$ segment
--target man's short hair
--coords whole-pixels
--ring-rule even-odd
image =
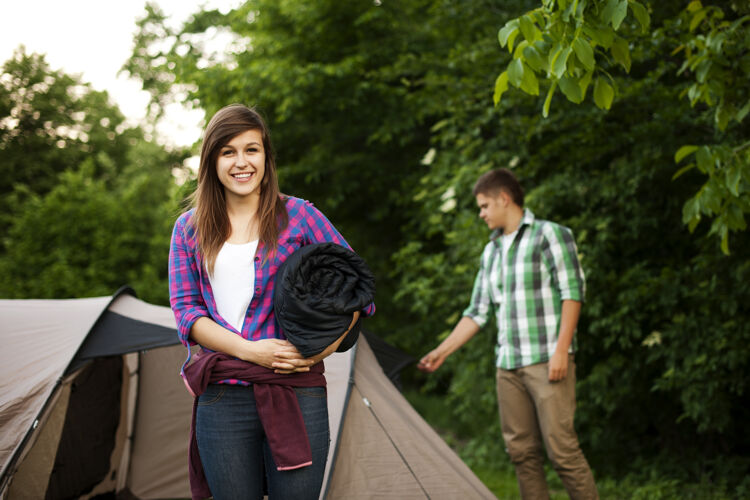
[[[523,209],[524,197],[524,192],[521,186],[513,172],[506,168],[499,168],[485,173],[479,177],[474,186],[473,191],[474,196],[481,194],[495,197],[502,191],[506,192],[511,198],[514,203]]]

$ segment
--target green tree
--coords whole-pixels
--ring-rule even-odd
[[[3,208],[3,234],[0,257],[0,296],[11,298],[60,298],[110,294],[124,284],[133,285],[142,298],[160,303],[167,302],[166,274],[169,234],[178,209],[173,197],[177,190],[172,173],[186,156],[183,150],[169,151],[146,139],[140,127],[126,127],[120,110],[110,103],[106,93],[93,91],[89,85],[58,70],[51,70],[41,55],[27,55],[21,48],[3,67],[0,90],[0,152],[2,159],[3,182],[0,186],[0,202]]]
[[[729,232],[746,230],[745,214],[750,212],[750,148],[748,122],[743,122],[750,110],[750,8],[746,2],[726,1],[705,5],[699,0],[692,0],[685,8],[683,2],[653,2],[649,5],[633,0],[544,0],[538,7],[508,21],[498,34],[499,41],[513,56],[506,69],[497,78],[494,97],[496,104],[511,85],[531,95],[540,95],[539,79],[549,82],[542,113],[547,117],[554,94],[558,88],[570,102],[581,103],[593,82],[592,100],[599,108],[610,109],[618,87],[616,71],[631,71],[632,51],[658,43],[664,50],[660,57],[667,59],[682,54],[684,61],[676,72],[687,84],[679,98],[687,97],[692,105],[710,117],[715,129],[704,144],[684,144],[673,153],[677,164],[687,157],[694,159],[675,173],[675,178],[696,167],[708,179],[686,202],[683,208],[683,219],[692,232],[704,216],[713,218],[710,233],[720,237],[722,251],[729,254]],[[652,24],[650,10],[655,11],[657,22]]]
[[[23,186],[32,193],[43,194],[55,186],[57,174],[88,160],[91,165],[91,175],[111,183],[119,173],[118,169],[124,165],[128,152],[137,141],[142,139],[142,132],[126,125],[124,117],[117,107],[110,104],[108,94],[94,90],[78,78],[50,68],[43,55],[27,53],[21,46],[9,60],[3,64],[0,76],[0,150],[3,174],[0,184],[0,212],[5,217],[14,210],[9,196],[17,186]]]
[[[174,183],[170,167],[174,164],[174,157],[153,143],[142,142],[132,149],[129,162],[113,187],[95,176],[93,162],[87,161],[56,176],[55,187],[43,196],[21,189],[23,201],[18,206],[4,239],[6,251],[0,258],[0,296],[7,298],[62,298],[109,295],[123,285],[131,285],[144,300],[166,305],[168,296],[166,278],[169,237],[178,207],[178,187]]]

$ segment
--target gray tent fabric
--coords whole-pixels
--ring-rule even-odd
[[[0,352],[0,422],[2,427],[0,455],[0,498],[90,498],[100,494],[119,492],[141,498],[185,498],[189,496],[187,481],[187,435],[192,401],[178,374],[186,349],[178,343],[171,309],[141,302],[126,288],[111,297],[58,300],[0,300],[0,341],[4,347]],[[100,375],[107,375],[109,383],[95,384]],[[169,332],[172,344],[165,346],[165,331]],[[120,333],[130,330],[130,339]],[[86,414],[96,417],[87,421]]]
[[[0,300],[0,435],[0,500],[71,497],[87,499],[106,494],[131,499],[189,498],[187,452],[192,400],[178,374],[187,352],[178,342],[172,310],[138,300],[132,291],[124,288],[112,297],[59,300]],[[353,349],[326,358],[331,444],[321,499],[418,498],[444,499],[465,498],[495,498],[405,400],[379,366],[367,339],[372,335],[362,335]],[[96,419],[85,419],[89,407],[97,406]],[[95,383],[98,375],[107,376],[108,384]]]
[[[1,333],[0,366],[0,427],[3,431],[0,435],[0,473],[4,475],[10,459],[19,449],[29,430],[49,399],[58,380],[105,307],[111,301],[111,297],[71,300],[0,300]]]
[[[324,498],[331,500],[382,498],[407,499],[489,499],[496,498],[427,423],[420,416],[389,380],[378,364],[371,348],[364,337],[357,343],[346,414],[340,425],[332,471],[325,484]]]

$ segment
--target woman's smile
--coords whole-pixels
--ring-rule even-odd
[[[249,196],[259,196],[260,188],[265,171],[265,163],[266,157],[261,132],[257,130],[251,129],[237,135],[221,148],[216,163],[216,172],[219,180],[224,187],[225,195],[229,197],[245,198]]]

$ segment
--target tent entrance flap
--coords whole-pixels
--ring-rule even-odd
[[[71,385],[71,392],[64,425],[48,484],[46,498],[77,498],[89,492],[104,479],[110,469],[110,460],[115,444],[116,433],[120,418],[120,405],[123,369],[122,356],[96,359],[78,375]]]

